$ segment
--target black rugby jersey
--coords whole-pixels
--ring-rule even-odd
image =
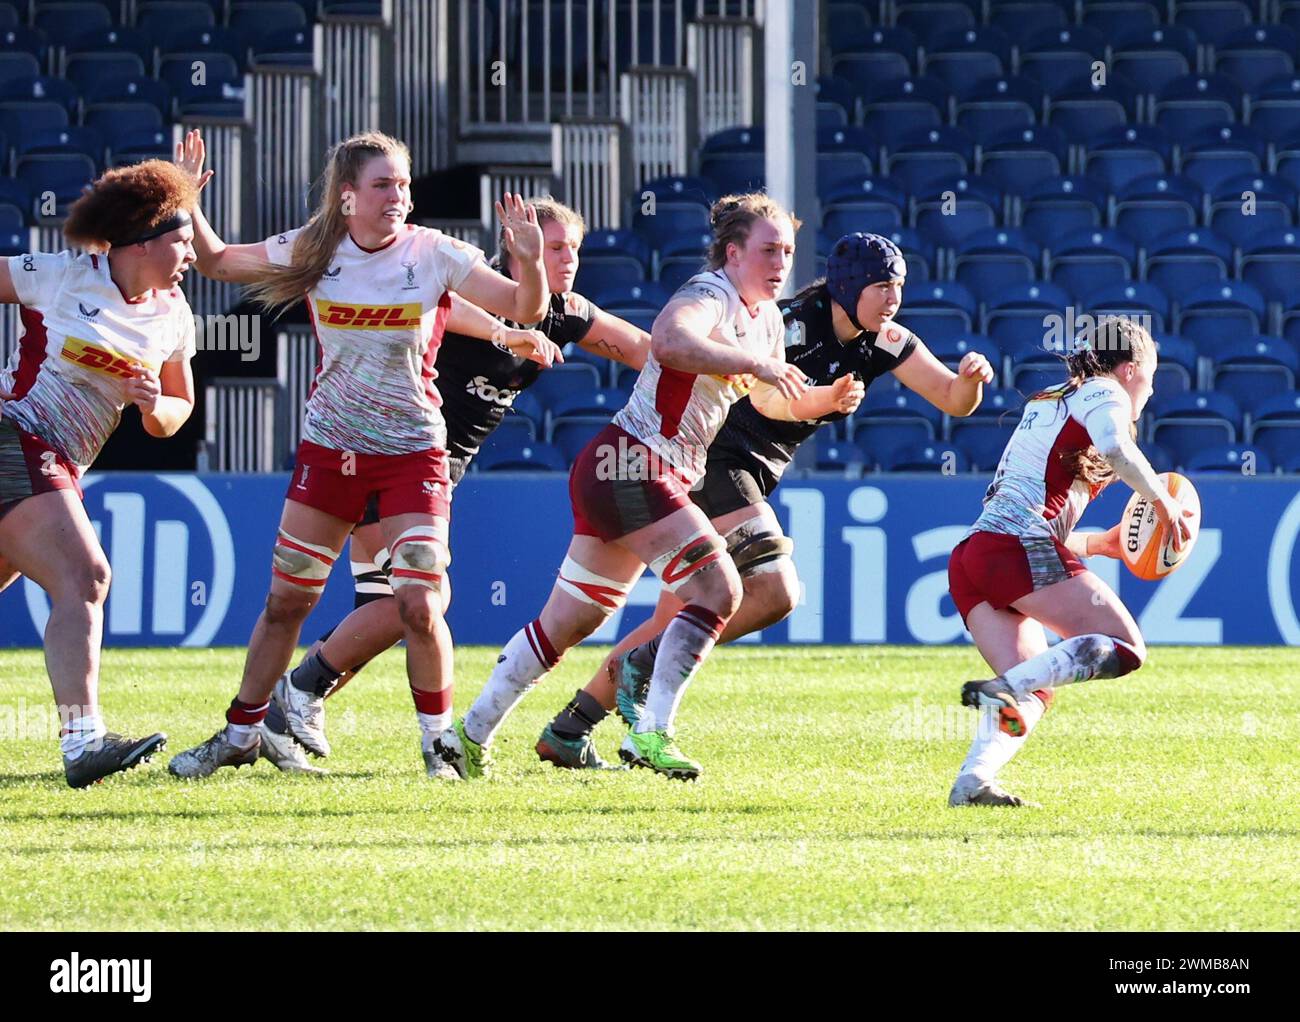
[[[451,458],[472,458],[490,434],[501,422],[517,394],[532,384],[544,369],[537,363],[497,348],[493,343],[448,331],[445,335],[435,363],[437,374],[436,384],[442,399],[442,412],[446,422],[448,450]],[[545,318],[536,327],[558,346],[581,341],[590,330],[597,310],[585,297],[573,292],[551,294]],[[503,273],[494,259],[490,266]],[[508,328],[518,325],[502,320]]]
[[[835,336],[832,319],[832,300],[823,288],[805,297],[779,301],[786,327],[785,360],[803,370],[811,386],[829,385],[849,371],[866,386],[903,363],[914,351],[918,339],[906,328],[890,323],[882,336],[869,330],[844,343]],[[709,451],[710,461],[717,457],[751,462],[760,472],[765,487],[770,493],[793,458],[798,445],[814,434],[820,424],[846,418],[842,413],[834,413],[813,421],[777,421],[761,415],[747,395],[735,404]]]

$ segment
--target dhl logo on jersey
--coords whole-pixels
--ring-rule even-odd
[[[65,339],[61,354],[63,358],[90,370],[125,379],[133,376],[137,365],[142,366],[156,372],[158,367],[144,363],[138,359],[130,359],[106,346],[68,335]]]
[[[409,303],[397,305],[368,305],[352,304],[316,299],[316,304],[320,325],[339,329],[397,330],[419,327],[423,311],[420,303]]]

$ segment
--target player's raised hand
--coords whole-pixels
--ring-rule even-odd
[[[144,413],[152,413],[162,392],[160,379],[157,373],[142,365],[133,366],[135,375],[126,382],[127,398]]]
[[[807,379],[804,373],[796,366],[783,360],[770,358],[759,360],[753,374],[759,380],[774,387],[787,399],[792,400],[802,396],[807,391]]]
[[[512,256],[520,261],[531,262],[539,258],[543,247],[543,234],[536,215],[536,210],[517,193],[513,194],[507,192],[495,205],[497,215],[504,229],[506,246]]]
[[[559,347],[538,329],[512,329],[503,331],[499,346],[504,347],[517,357],[525,358],[548,368],[555,364],[562,364],[564,359]]]
[[[832,385],[831,396],[833,413],[852,414],[860,404],[865,395],[865,385],[850,372],[838,378]]]
[[[959,364],[957,372],[960,377],[968,379],[977,379],[984,384],[989,384],[993,382],[995,374],[992,366],[984,355],[974,351],[969,351],[963,358]]]
[[[204,188],[215,172],[210,169],[204,172],[203,167],[206,157],[206,147],[200,131],[192,128],[186,135],[183,141],[176,144],[175,163],[183,170],[192,177],[200,191]]]

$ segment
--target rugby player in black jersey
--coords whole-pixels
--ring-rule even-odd
[[[501,422],[517,394],[531,385],[552,361],[564,361],[558,350],[569,343],[640,370],[644,363],[650,336],[639,328],[596,307],[583,296],[572,291],[586,225],[579,213],[552,199],[530,200],[543,231],[545,268],[551,296],[545,318],[530,330],[501,321],[453,295],[451,319],[436,360],[437,381],[446,425],[451,483],[458,483],[485,440]],[[352,536],[350,555],[356,590],[354,611],[313,646],[301,663],[278,681],[262,732],[262,755],[284,771],[323,772],[309,763],[302,749],[323,757],[331,751],[324,729],[324,697],[337,691],[373,657],[394,645],[402,636],[402,627],[387,576],[387,556],[376,526],[376,509],[370,506]],[[450,724],[452,691],[448,686],[428,712]],[[503,242],[493,266],[508,277],[511,271]],[[441,580],[444,611],[451,598],[446,572]],[[455,771],[449,768],[438,775],[455,780]]]
[[[724,539],[743,581],[743,601],[726,625],[719,642],[729,642],[782,620],[794,609],[800,585],[790,555],[793,549],[767,500],[801,445],[824,423],[841,420],[856,409],[871,382],[887,372],[950,416],[968,416],[981,402],[983,385],[992,381],[995,372],[983,355],[968,352],[954,373],[936,359],[917,336],[892,321],[901,304],[907,266],[899,249],[885,236],[857,233],[839,239],[828,258],[827,276],[779,304],[786,322],[786,360],[805,372],[809,387],[835,387],[837,411],[814,421],[783,421],[766,416],[749,396],[736,403],[708,452],[705,478],[691,495]],[[655,615],[617,645],[593,678],[545,728],[536,746],[539,757],[564,768],[595,768],[603,765],[590,738],[593,729],[614,707],[631,727],[639,719],[661,632],[681,608],[671,594],[663,591]]]

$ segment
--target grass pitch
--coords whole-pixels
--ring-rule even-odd
[[[178,782],[165,774],[166,759],[214,732],[238,681],[243,650],[110,650],[105,654],[103,699],[110,727],[134,733],[165,729],[171,744],[161,760],[79,793],[65,787],[54,739],[34,736],[51,703],[40,651],[0,652],[0,925],[9,929],[657,928],[1014,929],[1297,929],[1300,921],[1294,886],[1300,846],[1300,649],[1156,649],[1138,676],[1068,688],[1002,777],[1009,789],[1046,805],[1040,810],[948,809],[946,794],[968,744],[976,715],[957,706],[959,684],[986,672],[970,647],[730,648],[717,651],[686,697],[679,734],[682,748],[705,764],[705,777],[691,786],[643,772],[594,775],[562,772],[538,762],[531,747],[542,725],[588,678],[604,650],[574,650],[507,723],[496,748],[497,776],[485,783],[450,785],[425,780],[400,651],[388,652],[327,706],[334,751],[327,779],[282,775],[265,763],[198,782]],[[457,707],[462,712],[485,679],[496,650],[459,648]],[[613,719],[596,731],[603,754],[613,758],[622,731]]]

